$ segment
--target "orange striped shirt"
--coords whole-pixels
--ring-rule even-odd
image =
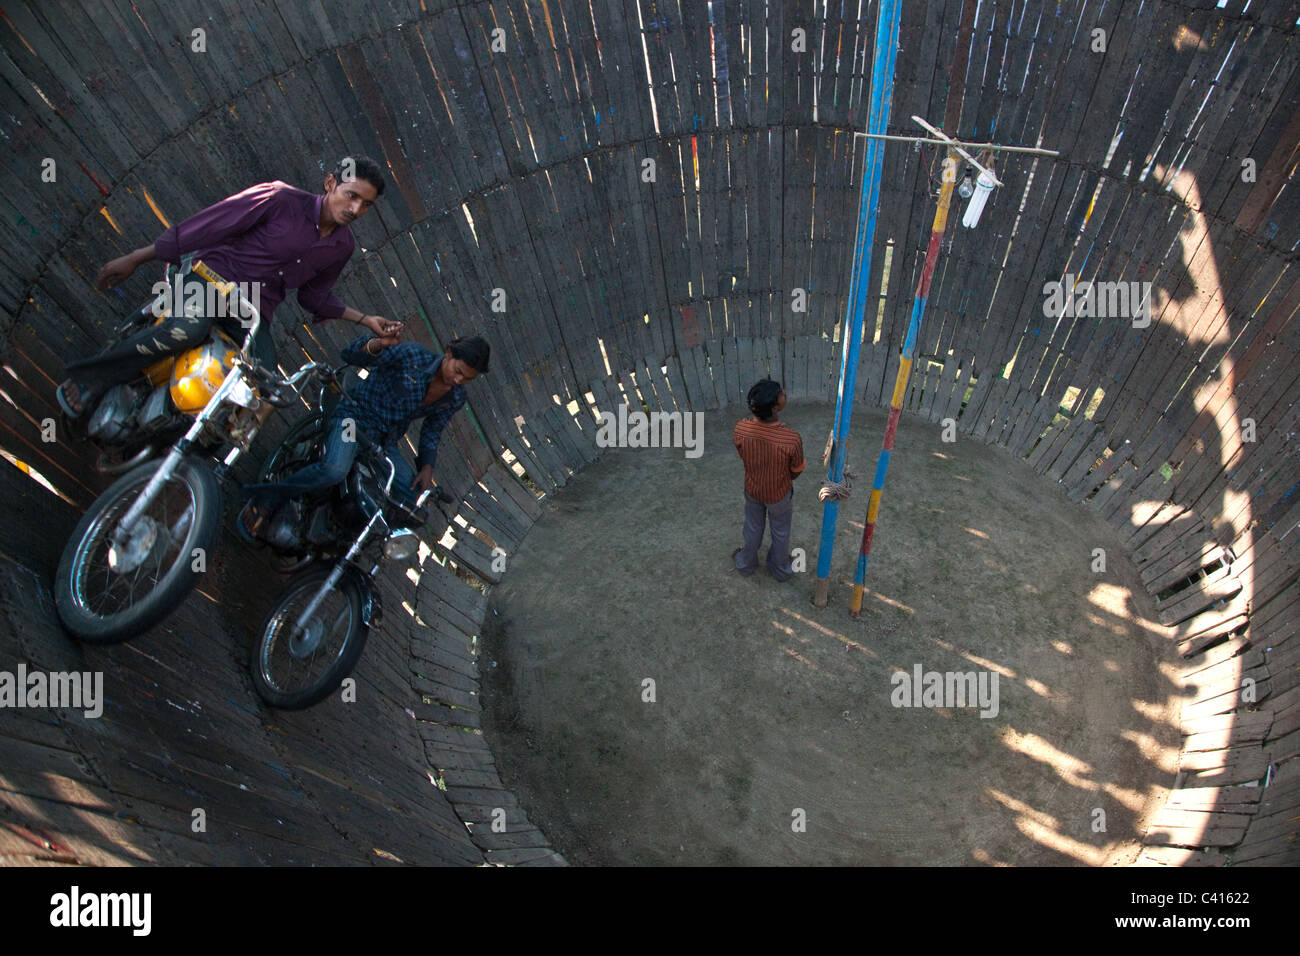
[[[806,468],[801,438],[798,433],[777,421],[763,422],[754,417],[738,421],[733,431],[733,441],[745,466],[745,492],[751,497],[766,504],[775,504],[792,492],[792,478]]]

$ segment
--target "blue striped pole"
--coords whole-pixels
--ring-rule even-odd
[[[836,410],[833,453],[828,472],[828,481],[842,482],[863,327],[883,161],[884,139],[867,138],[857,232],[854,253],[848,312],[842,331],[842,359]],[[887,130],[892,93],[902,0],[882,0],[878,16],[871,86],[871,97],[867,132],[878,136]],[[838,501],[828,499],[824,504],[814,601],[819,607],[827,603],[829,577],[838,512]]]

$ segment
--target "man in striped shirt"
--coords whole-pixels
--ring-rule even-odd
[[[748,393],[748,404],[755,417],[739,421],[733,431],[733,442],[745,466],[745,509],[743,529],[744,546],[733,552],[733,565],[742,575],[750,576],[757,570],[759,549],[763,540],[765,520],[770,522],[772,543],[767,556],[767,568],[778,581],[787,581],[793,574],[789,548],[793,503],[793,481],[806,467],[800,435],[777,420],[777,415],[786,406],[786,394],[779,383],[766,379],[755,384]]]

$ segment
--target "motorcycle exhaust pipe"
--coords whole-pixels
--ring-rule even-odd
[[[128,460],[115,464],[109,463],[106,455],[101,455],[95,465],[96,471],[102,474],[111,475],[122,473],[150,459],[156,452],[155,446],[149,444]]]

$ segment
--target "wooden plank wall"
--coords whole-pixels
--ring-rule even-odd
[[[0,446],[82,507],[103,487],[78,447],[39,440],[62,364],[100,344],[123,311],[146,298],[152,272],[106,294],[91,287],[104,260],[151,241],[161,227],[249,184],[277,177],[313,189],[338,156],[361,149],[388,163],[394,186],[355,231],[361,248],[336,288],[346,302],[407,321],[416,340],[435,345],[477,331],[493,342],[493,371],[471,387],[471,409],[443,447],[438,474],[460,509],[442,548],[455,568],[491,584],[495,549],[508,553],[532,524],[537,500],[595,457],[593,411],[621,401],[668,409],[737,404],[756,377],[778,376],[794,401],[834,397],[861,170],[876,3],[860,19],[852,4],[535,0],[246,3],[213,20],[191,0],[124,3],[10,4],[0,22],[8,174],[25,187],[5,196],[12,242],[0,251]],[[1198,0],[1111,3],[918,0],[904,5],[890,132],[915,132],[908,116],[921,113],[963,138],[1060,149],[1058,162],[1005,154],[997,164],[1003,182],[974,232],[952,222],[928,303],[906,410],[929,421],[955,418],[962,436],[1005,445],[1121,530],[1171,626],[1189,628],[1189,666],[1267,673],[1266,694],[1233,707],[1273,721],[1248,743],[1259,780],[1296,772],[1295,650],[1297,523],[1296,399],[1300,398],[1297,145],[1300,140],[1300,58],[1294,5]],[[888,404],[930,222],[940,156],[894,143],[887,150],[857,399]],[[1064,277],[1152,284],[1152,325],[1044,314],[1043,285]],[[309,326],[292,300],[275,317],[283,364],[336,356],[351,331],[335,322]],[[1169,847],[1195,830],[1180,813]],[[191,50],[191,30],[206,29],[207,53]],[[55,182],[40,179],[45,158],[56,161]]]
[[[355,701],[329,700],[303,712],[273,712],[257,705],[247,672],[253,630],[284,583],[241,544],[221,544],[197,593],[161,626],[129,643],[102,648],[77,645],[59,628],[48,587],[60,546],[80,514],[8,465],[0,473],[0,518],[27,538],[9,535],[0,553],[0,664],[10,674],[21,661],[30,671],[97,673],[102,681],[101,715],[66,709],[0,708],[0,864],[67,863],[83,864],[476,865],[488,862],[545,865],[561,862],[502,785],[478,725],[477,674],[472,642],[482,617],[481,596],[430,558],[415,589],[395,566],[380,578],[386,620],[372,635],[356,670]],[[24,517],[41,514],[39,526]]]

